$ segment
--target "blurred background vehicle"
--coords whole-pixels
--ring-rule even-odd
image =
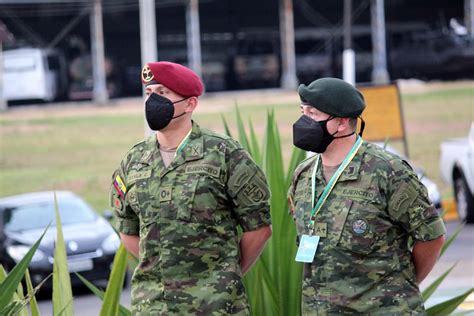
[[[387,144],[387,145],[381,142],[374,142],[374,144],[381,147],[394,154],[398,156],[409,163],[416,173],[418,177],[425,187],[427,188],[429,197],[431,201],[441,215],[443,211],[441,196],[439,189],[435,182],[426,176],[424,169],[413,164],[402,154],[392,146]]]
[[[68,86],[65,60],[60,51],[51,49],[29,48],[7,50],[3,54],[3,69],[4,93],[5,99],[9,101],[28,100],[40,100],[48,102],[64,97]]]
[[[464,220],[468,223],[474,223],[474,121],[471,125],[470,132],[468,137],[448,140],[440,144],[440,169],[442,179],[448,183],[453,189],[458,215],[461,220]]]
[[[238,33],[236,40],[236,53],[233,59],[232,70],[234,74],[236,83],[236,87],[248,89],[251,88],[274,87],[279,86],[280,70],[280,59],[278,54],[279,50],[279,41],[274,32],[268,32],[252,30],[245,33]]]
[[[8,272],[19,262],[44,231],[48,224],[51,224],[38,249],[34,255],[30,264],[29,269],[33,284],[37,285],[49,276],[53,271],[54,254],[56,233],[54,191],[22,194],[0,199],[0,262]],[[120,239],[108,221],[97,214],[87,203],[74,193],[67,191],[56,191],[66,248],[69,269],[72,285],[83,284],[73,272],[78,272],[91,282],[107,280],[110,272],[115,253],[120,243]],[[50,278],[46,283],[46,287],[50,287],[52,283]]]

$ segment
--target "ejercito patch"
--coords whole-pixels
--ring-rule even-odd
[[[187,174],[200,173],[204,173],[214,177],[219,177],[220,173],[220,169],[221,168],[210,165],[204,164],[194,164],[196,165],[192,165],[186,166],[185,173]]]

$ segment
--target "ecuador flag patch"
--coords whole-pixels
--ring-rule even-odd
[[[118,175],[116,175],[114,182],[114,186],[122,198],[124,198],[125,194],[127,190],[120,176]]]

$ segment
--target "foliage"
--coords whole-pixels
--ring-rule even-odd
[[[239,111],[237,108],[237,123],[239,140],[244,148],[248,150],[256,162],[263,170],[267,178],[271,193],[272,237],[256,264],[247,274],[244,281],[250,302],[252,315],[296,315],[300,314],[302,271],[302,265],[294,261],[296,253],[296,230],[287,207],[286,193],[296,166],[305,157],[305,153],[298,149],[293,149],[292,157],[286,171],[283,164],[280,136],[273,111],[267,112],[267,123],[261,148],[259,144],[251,120],[249,124],[250,135],[248,135]],[[224,118],[224,125],[229,136],[230,131]]]
[[[0,315],[5,315],[10,314],[14,307],[14,305],[18,307],[18,300],[11,299],[17,294],[15,293],[17,290],[28,266],[32,259],[35,252],[39,246],[49,226],[48,226],[43,233],[39,239],[34,244],[21,261],[17,263],[10,273],[1,281],[0,286]],[[4,272],[2,266],[1,270]]]
[[[53,296],[52,300],[53,304],[53,314],[56,315],[60,314],[66,316],[74,316],[74,310],[71,283],[68,267],[67,255],[62,228],[56,193],[54,193],[56,220],[56,230],[57,234],[56,238],[55,247],[53,269]]]

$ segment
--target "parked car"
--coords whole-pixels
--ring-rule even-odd
[[[409,163],[412,167],[416,173],[421,182],[427,189],[429,198],[436,208],[440,214],[443,212],[442,205],[441,195],[438,187],[435,182],[434,182],[426,176],[425,172],[422,168],[414,166],[406,157],[399,152],[393,147],[389,145],[386,145],[385,148],[388,151],[398,156]],[[375,142],[373,143],[381,147],[384,147],[384,144],[380,142]]]
[[[474,121],[471,125],[470,132],[468,137],[448,140],[441,143],[440,147],[441,151],[440,160],[440,169],[443,180],[450,184],[453,189],[459,218],[469,223],[474,223]]]
[[[54,192],[49,191],[17,195],[0,199],[0,262],[7,270],[11,270],[23,257],[44,231],[48,224],[51,224],[38,249],[34,255],[29,267],[32,280],[34,284],[38,284],[53,272],[53,268],[56,230],[55,219]],[[115,253],[120,243],[118,236],[106,219],[100,216],[82,199],[74,193],[67,191],[58,191],[57,197],[68,260],[68,264],[72,284],[82,284],[73,272],[78,272],[91,282],[108,279]],[[51,282],[47,282],[45,286],[51,286]]]

